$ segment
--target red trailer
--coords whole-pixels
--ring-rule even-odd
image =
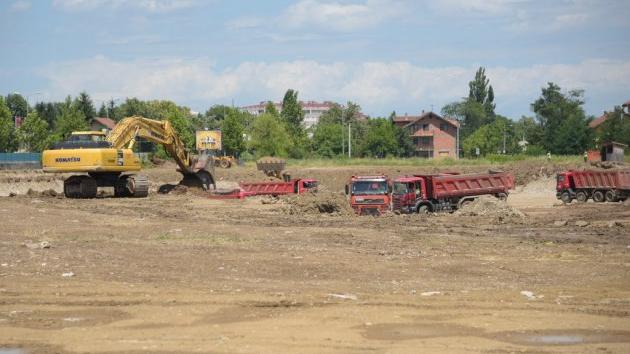
[[[240,182],[240,188],[247,193],[251,193],[251,195],[274,195],[297,194],[301,194],[308,191],[316,192],[318,181],[314,179],[296,179],[285,182]]]
[[[216,192],[208,197],[215,199],[242,199],[249,196],[266,195],[270,195],[274,196],[290,194],[301,194],[307,192],[316,192],[317,190],[318,181],[314,179],[297,179],[284,182],[239,182],[239,188],[223,192]]]
[[[402,213],[410,213],[415,212],[422,213],[442,211],[453,211],[470,202],[482,195],[492,195],[500,199],[507,199],[509,190],[514,188],[514,178],[512,174],[504,173],[471,174],[463,175],[454,173],[444,173],[431,175],[417,175],[401,177],[394,180],[392,195],[393,205],[393,210]]]
[[[565,203],[570,203],[574,198],[579,202],[585,202],[591,198],[596,202],[602,202],[606,201],[611,202],[621,201],[627,199],[630,194],[630,170],[586,170],[580,171],[570,170],[557,174],[556,196]]]

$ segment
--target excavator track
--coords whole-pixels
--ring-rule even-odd
[[[114,197],[127,197],[142,198],[148,196],[149,182],[148,178],[143,175],[122,175],[118,180],[114,188]]]
[[[95,198],[97,194],[97,182],[94,178],[84,175],[79,176],[72,176],[64,181],[64,194],[67,198],[82,199]]]

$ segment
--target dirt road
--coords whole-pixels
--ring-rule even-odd
[[[509,202],[526,216],[464,216],[460,215],[360,217],[320,214],[290,215],[282,203],[264,204],[257,198],[240,201],[211,200],[199,195],[159,195],[152,192],[147,199],[113,199],[75,200],[46,196],[0,197],[0,348],[39,353],[285,353],[465,353],[630,353],[630,207],[616,204],[555,205],[552,179],[534,179],[511,195]],[[338,191],[349,170],[303,169],[295,174],[315,174],[327,189]],[[150,170],[153,186],[174,181],[179,177],[169,166]],[[222,182],[258,176],[252,169],[221,171]],[[587,222],[587,226],[575,226],[576,219]]]

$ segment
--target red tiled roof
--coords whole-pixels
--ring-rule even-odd
[[[603,123],[608,119],[608,115],[609,114],[605,113],[603,115],[598,118],[595,119],[589,123],[589,127],[592,129],[596,128],[597,127]]]
[[[109,129],[113,129],[115,127],[116,123],[115,121],[109,118],[103,117],[96,117],[92,120],[100,124]]]
[[[394,118],[394,122],[406,122],[409,124],[414,123],[428,117],[433,116],[439,119],[443,120],[452,125],[456,127],[460,127],[460,122],[455,119],[448,117],[443,117],[433,112],[427,112],[417,116],[398,116]]]

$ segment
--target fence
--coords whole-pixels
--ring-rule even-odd
[[[0,153],[0,169],[37,169],[41,168],[41,153]]]

